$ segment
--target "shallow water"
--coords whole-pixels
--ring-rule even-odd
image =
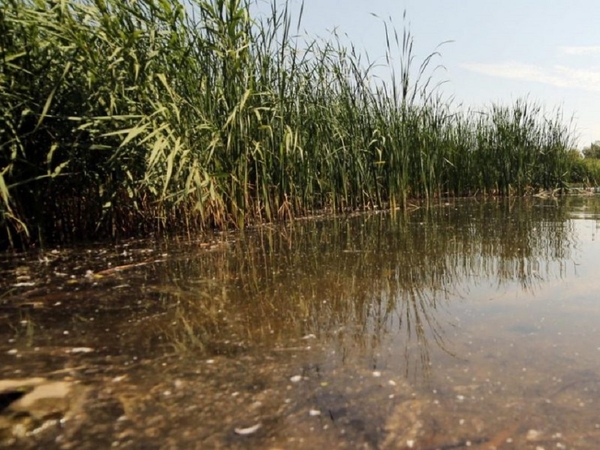
[[[54,249],[27,255],[3,255],[1,263],[0,332],[0,380],[19,380],[37,377],[73,385],[66,403],[17,412],[9,403],[14,397],[0,395],[0,443],[11,448],[261,448],[504,449],[600,449],[600,288],[599,197],[571,197],[560,199],[457,201],[395,215],[384,213],[302,221],[286,226],[215,235],[208,241],[135,242],[82,249]]]

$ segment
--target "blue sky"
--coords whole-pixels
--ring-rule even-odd
[[[405,10],[415,42],[414,52],[418,62],[434,51],[441,42],[452,40],[440,48],[441,57],[437,62],[447,69],[442,72],[438,71],[436,76],[446,81],[440,92],[446,97],[454,97],[454,102],[477,109],[493,103],[511,104],[517,99],[527,97],[543,106],[550,115],[559,106],[566,122],[573,118],[580,148],[600,138],[600,7],[598,0],[354,0],[304,0],[304,13],[301,31],[312,36],[326,37],[335,29],[349,39],[372,60],[384,62],[385,48],[385,35],[381,20],[389,18],[400,33],[403,29],[403,14]],[[298,10],[301,0],[290,0],[290,5]]]

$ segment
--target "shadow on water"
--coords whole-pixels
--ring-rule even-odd
[[[453,364],[464,365],[474,357],[464,343],[464,318],[457,311],[503,291],[533,296],[547,283],[565,278],[581,245],[573,226],[577,218],[597,218],[600,203],[594,198],[568,198],[557,200],[454,201],[430,208],[395,214],[383,213],[301,221],[282,227],[265,227],[239,234],[216,235],[207,242],[133,242],[110,248],[62,249],[32,255],[3,256],[2,271],[0,374],[5,380],[39,376],[46,380],[64,379],[86,388],[68,408],[54,407],[49,415],[8,408],[0,422],[3,442],[27,446],[51,442],[65,448],[87,442],[92,449],[101,446],[188,448],[253,447],[260,448],[310,448],[321,445],[344,448],[455,448],[474,443],[492,443],[513,425],[499,424],[499,431],[476,423],[488,410],[471,411],[474,430],[461,434],[445,422],[448,411],[438,417],[426,411],[445,402],[431,397],[432,387],[440,386],[439,376]],[[527,335],[539,330],[531,325],[507,324],[507,331]],[[70,418],[73,428],[45,425],[60,415]],[[0,400],[17,398],[15,387],[5,388],[0,383]],[[496,306],[486,304],[487,314]]]

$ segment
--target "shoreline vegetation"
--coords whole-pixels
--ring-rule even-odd
[[[253,2],[244,0],[193,0],[186,8],[177,0],[52,0],[0,0],[0,246],[5,248],[147,235],[160,232],[191,233],[301,217],[323,210],[335,212],[377,208],[405,208],[413,198],[426,202],[443,196],[518,195],[565,188],[570,181],[586,181],[585,166],[572,155],[573,136],[558,110],[551,115],[525,99],[508,106],[492,105],[482,112],[455,110],[430,83],[437,51],[416,63],[410,29],[399,32],[390,24],[381,22],[388,44],[385,55],[390,81],[375,78],[373,64],[364,65],[364,56],[335,39],[297,39],[301,17],[292,17],[287,4],[271,6],[270,14],[253,18]],[[576,166],[577,180],[570,176]]]

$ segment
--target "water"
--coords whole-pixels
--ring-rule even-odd
[[[599,244],[600,197],[573,197],[561,199],[519,199],[482,202],[463,200],[394,215],[383,213],[299,221],[292,225],[216,235],[205,241],[136,242],[83,249],[51,249],[31,255],[3,255],[0,307],[0,380],[20,380],[38,377],[72,386],[66,402],[52,399],[18,411],[10,402],[22,394],[0,394],[0,442],[12,448],[262,448],[503,449],[600,449],[600,305],[597,294],[600,285]]]

